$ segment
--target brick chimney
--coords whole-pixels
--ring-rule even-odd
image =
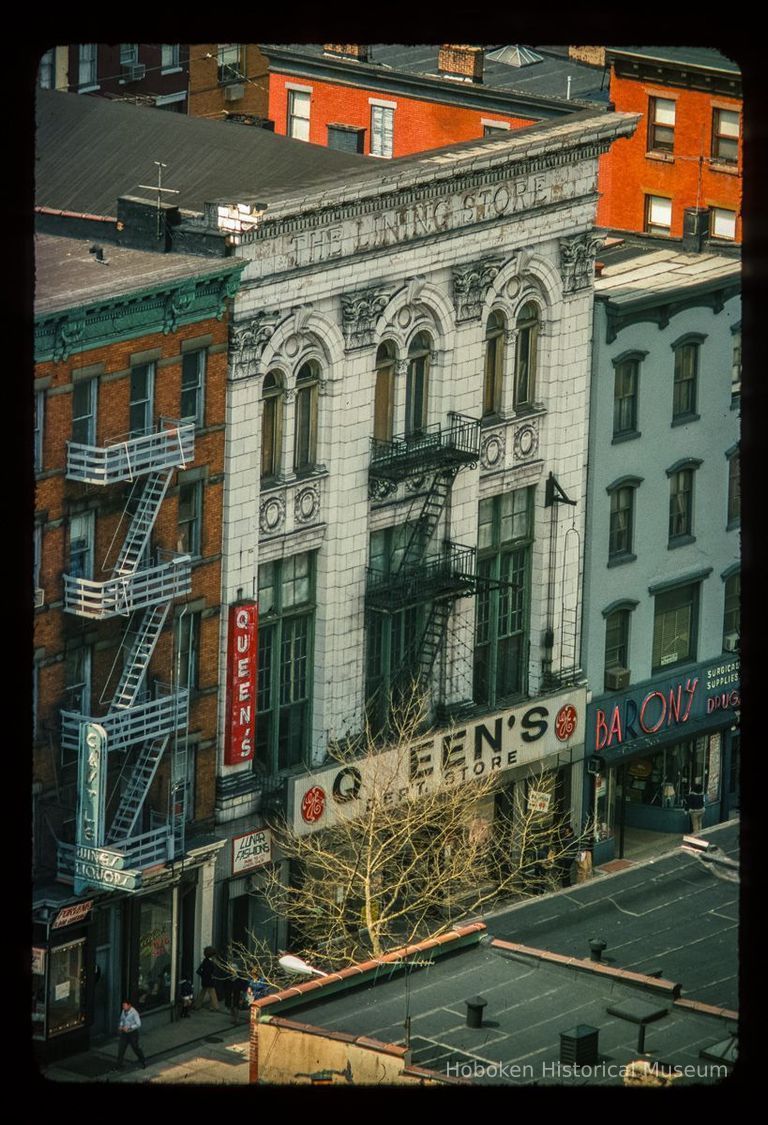
[[[368,60],[369,45],[347,45],[323,44],[323,49],[325,53],[364,62]]]
[[[460,78],[480,84],[483,80],[484,51],[482,47],[465,45],[440,45],[438,57],[438,69],[444,76]]]

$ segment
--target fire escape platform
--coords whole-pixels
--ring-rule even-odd
[[[69,442],[67,448],[67,479],[98,485],[106,485],[133,480],[138,476],[167,469],[182,468],[195,459],[195,420],[178,420],[162,419],[158,432],[133,437],[129,436],[111,439],[103,446],[92,446]]]
[[[366,605],[371,609],[381,612],[394,612],[430,601],[451,600],[473,595],[476,591],[475,564],[475,548],[448,543],[444,553],[391,575],[385,575],[369,567],[366,595]]]
[[[425,427],[415,434],[396,436],[390,440],[372,439],[371,459],[369,467],[369,477],[396,483],[409,477],[455,467],[459,468],[477,463],[479,455],[479,421],[456,413],[451,413],[449,427],[443,428],[437,423]]]

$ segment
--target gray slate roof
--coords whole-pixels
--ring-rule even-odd
[[[156,184],[157,170],[153,161],[165,162],[163,186],[181,189],[179,196],[165,196],[184,209],[201,212],[205,202],[222,197],[253,198],[254,192],[271,193],[294,192],[305,186],[319,187],[326,182],[338,184],[351,172],[372,163],[370,158],[344,153],[279,136],[255,127],[202,119],[85,96],[42,90],[37,93],[36,205],[115,217],[117,196],[137,193],[138,184]]]
[[[193,277],[215,276],[238,269],[244,263],[231,259],[214,259],[170,253],[164,254],[124,248],[108,243],[103,244],[105,262],[100,262],[88,251],[95,241],[41,234],[35,234],[35,316],[47,315],[77,305],[109,300],[134,292],[175,283]]]

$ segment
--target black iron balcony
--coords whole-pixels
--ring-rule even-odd
[[[371,459],[368,473],[375,479],[397,482],[411,476],[444,468],[476,464],[479,458],[480,421],[455,412],[449,412],[449,422],[446,428],[437,423],[425,427],[411,434],[397,436],[389,440],[372,438]]]
[[[366,603],[370,608],[385,612],[395,612],[407,607],[441,599],[454,599],[474,594],[476,589],[475,568],[475,548],[446,542],[441,554],[392,574],[379,571],[373,568],[367,568]]]

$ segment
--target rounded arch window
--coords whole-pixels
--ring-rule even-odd
[[[317,453],[317,429],[318,389],[320,377],[320,367],[316,360],[307,360],[298,370],[296,384],[294,470],[299,473],[316,465]]]
[[[516,320],[517,334],[517,350],[515,370],[514,405],[516,409],[532,406],[534,402],[536,383],[538,356],[538,340],[540,328],[540,312],[536,302],[528,301],[522,307]]]
[[[493,309],[487,321],[485,339],[486,343],[483,397],[483,417],[500,413],[505,350],[505,341],[506,319],[501,311]]]
[[[283,416],[283,380],[280,372],[269,372],[264,379],[262,395],[261,471],[262,480],[279,475],[282,454]]]
[[[428,332],[422,331],[415,335],[409,346],[406,388],[406,411],[405,428],[406,436],[419,437],[426,429],[428,417],[429,376],[430,356],[432,348],[432,341]]]
[[[384,341],[379,345],[376,355],[376,375],[374,405],[374,440],[391,441],[393,433],[394,381],[397,356],[395,345],[392,341]]]

